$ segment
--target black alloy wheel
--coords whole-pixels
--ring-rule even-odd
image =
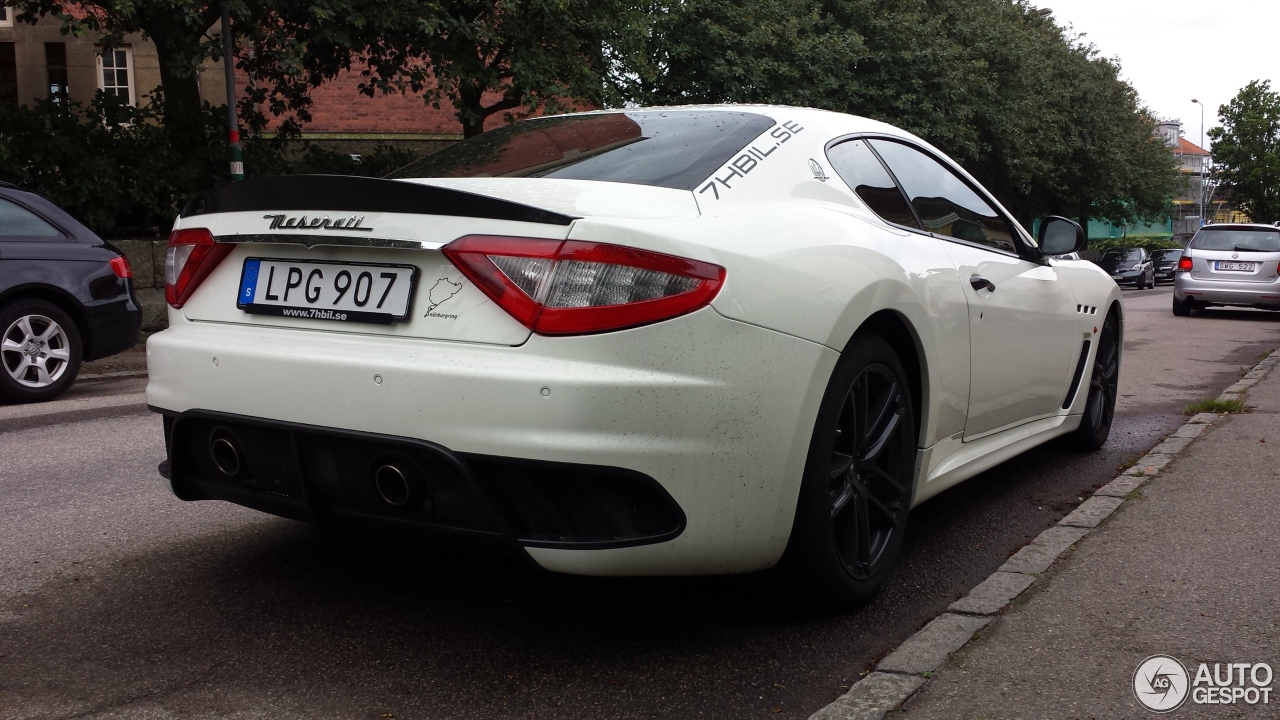
[[[1079,428],[1074,433],[1075,444],[1081,449],[1091,451],[1099,449],[1104,445],[1108,437],[1114,417],[1114,411],[1118,393],[1118,382],[1120,355],[1120,337],[1119,318],[1114,310],[1108,314],[1099,333],[1097,341],[1098,345],[1088,390],[1088,396]]]
[[[809,603],[844,610],[869,601],[886,578],[901,545],[914,492],[916,433],[910,388],[896,354],[884,339],[870,335],[856,338],[843,355],[828,386],[816,424],[801,489],[796,521],[784,565],[797,575]]]

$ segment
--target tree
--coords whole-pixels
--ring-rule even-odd
[[[1211,154],[1215,169],[1214,174],[1242,210],[1256,222],[1272,222],[1280,219],[1280,93],[1271,90],[1269,81],[1254,81],[1249,83],[1226,105],[1220,106],[1218,112],[1223,126],[1209,130],[1208,134],[1212,141]]]
[[[642,104],[669,102],[769,102],[810,105],[882,120],[919,135],[956,159],[997,195],[1023,223],[1048,212],[1074,214],[1086,221],[1091,214],[1119,221],[1159,216],[1181,181],[1171,151],[1153,136],[1154,126],[1132,87],[1119,78],[1119,68],[1020,0],[767,0],[745,5],[735,0],[689,0],[655,8],[645,70],[628,90],[632,101]]]

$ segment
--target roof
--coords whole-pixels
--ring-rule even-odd
[[[1179,137],[1176,149],[1174,154],[1206,156],[1210,153],[1197,145],[1188,141],[1183,137]]]

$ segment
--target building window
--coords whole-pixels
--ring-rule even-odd
[[[98,57],[99,76],[100,80],[99,87],[105,94],[114,95],[124,103],[130,105],[135,105],[134,91],[132,54],[130,48],[116,48],[103,51]]]
[[[17,106],[17,86],[16,55],[15,42],[0,42],[0,104]]]
[[[14,22],[13,19],[13,10],[0,4],[0,27],[13,27]]]
[[[68,76],[65,43],[57,42],[48,42],[44,43],[49,96],[59,100],[64,99],[68,96]]]

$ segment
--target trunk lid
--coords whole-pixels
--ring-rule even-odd
[[[1278,277],[1278,264],[1280,264],[1280,252],[1258,252],[1223,250],[1210,250],[1196,249],[1189,253],[1193,263],[1190,273],[1194,279],[1236,282],[1274,283]]]
[[[654,219],[697,217],[697,205],[688,191],[604,182],[523,178],[488,178],[393,180],[332,176],[298,176],[256,179],[229,185],[189,204],[174,229],[208,228],[218,243],[233,243],[235,249],[206,277],[180,311],[188,320],[335,332],[519,346],[531,333],[466,278],[438,249],[465,235],[495,235],[565,240],[575,219],[590,216]],[[306,285],[290,289],[291,314],[298,308],[333,309],[343,269],[356,278],[369,271],[375,300],[384,289],[377,277],[387,271],[413,277],[404,318],[387,323],[336,321],[329,311],[321,317],[293,317],[280,314],[259,314],[265,306],[250,304],[251,312],[237,302],[245,291],[271,294],[278,303],[282,283],[307,276]],[[314,289],[319,302],[305,302]],[[275,304],[267,310],[282,312]]]

